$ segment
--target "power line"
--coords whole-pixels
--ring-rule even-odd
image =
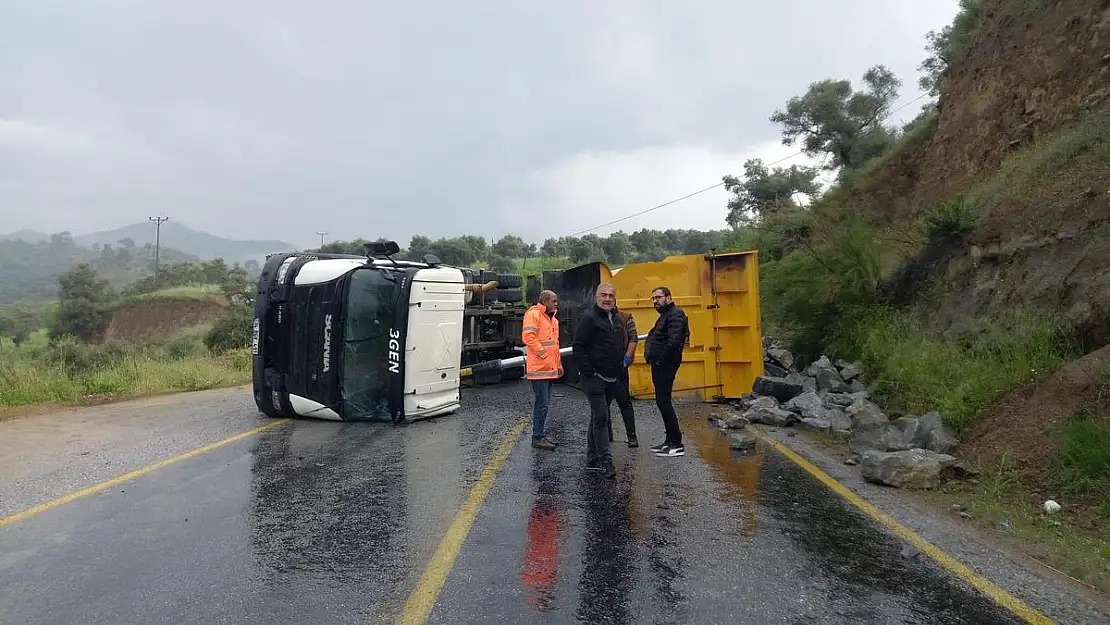
[[[674,204],[724,185],[724,181],[713,185],[649,208],[609,222],[564,236],[568,238],[583,234],[643,215]],[[893,110],[883,117],[884,121],[897,112],[907,107],[911,104],[929,95],[929,92],[925,92]],[[765,165],[769,167],[782,163],[803,154],[804,149],[795,153]]]
[[[570,237],[577,236],[584,233],[642,215],[647,213],[673,204],[724,185],[723,181],[716,184],[683,196],[619,219],[572,234],[566,236]]]

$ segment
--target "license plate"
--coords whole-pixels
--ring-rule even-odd
[[[256,356],[259,354],[260,324],[260,318],[255,318],[253,322],[252,339],[252,354]]]

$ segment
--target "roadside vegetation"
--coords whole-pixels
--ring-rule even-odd
[[[249,332],[253,313],[252,286],[241,267],[228,267],[220,260],[203,263],[183,263],[166,266],[155,276],[130,283],[119,295],[89,264],[79,264],[58,279],[58,301],[36,309],[30,306],[10,307],[0,314],[0,408],[44,404],[83,404],[169,392],[199,390],[244,383],[250,380]],[[183,301],[193,299],[219,301],[227,311],[211,324],[182,328],[174,335],[142,343],[100,340],[114,313],[124,307],[162,300]]]
[[[527,243],[519,236],[510,234],[491,242],[482,237],[467,235],[433,240],[423,235],[413,236],[407,247],[398,254],[397,259],[420,260],[430,252],[446,263],[458,266],[487,269],[501,273],[515,273],[526,276],[539,275],[542,271],[560,269],[591,262],[604,262],[615,268],[626,264],[661,260],[667,256],[704,253],[712,249],[725,250],[731,245],[736,233],[728,229],[707,231],[672,229],[665,230],[641,229],[631,233],[619,231],[603,237],[593,234],[576,237],[554,237],[546,239],[542,245]],[[330,253],[364,254],[365,239],[332,241],[314,251]]]
[[[825,161],[824,169],[837,171],[836,183],[823,191],[815,185],[822,168],[768,168],[757,160],[747,162],[743,176],[724,178],[730,192],[729,221],[737,231],[734,247],[759,250],[764,333],[786,342],[802,364],[826,356],[858,362],[876,401],[892,414],[914,414],[938,410],[961,437],[970,433],[987,410],[1016,390],[1032,388],[1097,345],[1081,345],[1076,330],[1057,316],[1016,308],[950,325],[936,318],[936,302],[949,286],[935,265],[945,254],[967,247],[966,239],[990,217],[999,217],[1051,192],[1091,194],[1091,181],[1106,181],[1110,156],[1110,120],[1097,110],[1071,127],[1020,147],[996,169],[961,191],[930,206],[909,206],[910,199],[889,194],[891,175],[922,158],[939,122],[936,106],[929,101],[915,119],[901,127],[885,126],[901,82],[879,65],[868,71],[857,89],[849,81],[821,80],[770,117],[782,127],[783,141]],[[941,492],[926,494],[950,513],[966,512],[970,521],[1020,541],[1022,552],[1110,593],[1110,370],[1106,371],[1099,402],[1061,419],[1043,437],[1039,430],[1020,445],[1034,446],[1050,460],[1043,468],[1011,455],[979,467],[981,479],[949,483]],[[935,97],[942,90],[948,67],[966,53],[980,18],[980,2],[965,0],[951,26],[931,34],[920,86]],[[1041,506],[1051,497],[1066,506],[1059,515],[1046,514]]]

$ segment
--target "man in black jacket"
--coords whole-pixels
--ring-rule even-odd
[[[652,291],[652,303],[660,315],[646,339],[645,350],[645,360],[650,364],[657,407],[661,414],[666,432],[665,441],[651,448],[656,455],[665,457],[684,456],[684,448],[681,431],[672,401],[672,391],[675,378],[682,361],[682,353],[689,333],[688,320],[683,310],[674,304],[669,287],[661,286]]]
[[[587,450],[587,469],[603,471],[611,478],[615,476],[610,450],[608,430],[609,407],[618,390],[619,381],[624,364],[624,340],[625,326],[615,309],[616,295],[612,284],[602,284],[596,289],[595,304],[582,317],[576,328],[572,350],[591,409]]]

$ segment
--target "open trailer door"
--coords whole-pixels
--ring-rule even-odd
[[[757,253],[753,251],[712,255],[690,255],[667,257],[661,261],[627,265],[614,273],[603,264],[595,285],[603,281],[614,283],[619,308],[633,315],[640,336],[650,331],[658,317],[650,298],[652,290],[661,285],[669,286],[675,302],[687,315],[690,327],[689,340],[683,351],[683,360],[675,380],[674,395],[701,401],[716,401],[735,398],[751,391],[755,378],[763,374],[762,337],[758,287]],[[630,370],[630,391],[635,399],[654,398],[650,367],[644,360],[644,340],[637,348],[635,361]]]

